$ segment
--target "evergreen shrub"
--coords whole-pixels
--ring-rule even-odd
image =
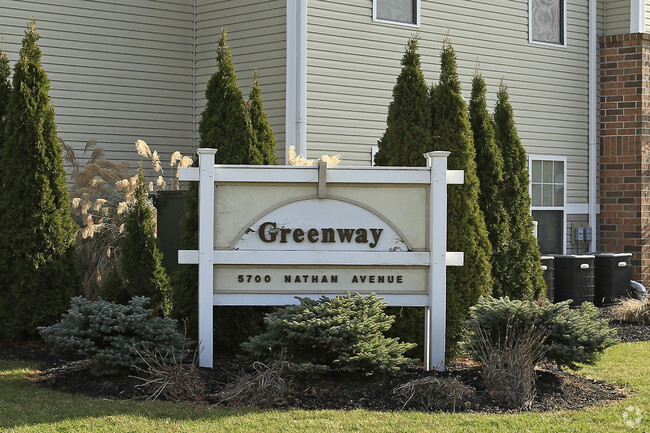
[[[493,286],[492,294],[496,297],[505,295],[505,289],[511,285],[509,279],[510,271],[506,268],[510,262],[510,250],[509,246],[511,242],[508,215],[504,206],[502,193],[504,189],[503,158],[495,140],[495,135],[493,122],[487,107],[486,96],[486,84],[482,76],[477,72],[473,78],[471,96],[469,107],[469,118],[472,130],[475,148],[476,170],[480,185],[479,196],[479,205],[483,213],[490,243],[492,248],[491,263]]]
[[[160,315],[169,313],[171,285],[162,263],[162,254],[159,249],[157,240],[154,235],[154,227],[152,217],[152,211],[148,201],[143,171],[140,165],[137,180],[137,186],[135,192],[135,202],[129,207],[125,225],[125,235],[121,243],[121,253],[119,271],[127,298],[138,296],[143,296],[150,299],[153,310]],[[116,290],[119,298],[119,290]]]
[[[408,343],[402,343],[396,338],[386,338],[383,333],[389,329],[394,319],[384,313],[386,304],[375,295],[364,297],[358,294],[348,296],[330,298],[322,297],[318,300],[299,298],[300,304],[287,306],[267,315],[264,319],[268,330],[264,333],[251,338],[241,346],[250,357],[265,360],[284,359],[295,364],[298,371],[304,374],[314,374],[332,371],[367,373],[385,373],[398,376],[406,366],[413,364],[414,360],[404,357],[404,353],[415,345]]]
[[[166,317],[156,317],[152,309],[146,308],[150,299],[143,297],[133,297],[126,306],[102,300],[90,301],[80,296],[72,298],[70,310],[62,315],[60,322],[50,326],[38,328],[44,341],[51,346],[53,353],[60,355],[81,355],[92,361],[91,373],[97,376],[111,375],[125,372],[132,366],[143,362],[143,358],[136,353],[145,351],[167,353],[171,356],[181,357],[188,345],[185,336],[176,331],[176,321]]]
[[[529,176],[526,152],[518,135],[514,119],[513,109],[509,101],[507,88],[502,82],[497,94],[497,102],[493,114],[495,129],[495,139],[500,149],[504,164],[503,175],[504,182],[501,191],[501,199],[508,214],[508,223],[510,231],[510,241],[507,245],[507,250],[503,257],[507,262],[499,264],[503,279],[508,283],[501,286],[504,295],[517,299],[535,300],[539,297],[545,295],[546,288],[541,267],[541,256],[538,244],[533,233],[533,220],[530,212],[531,200],[529,190]]]
[[[37,43],[39,36],[32,21],[25,33],[19,59],[15,64],[3,135],[4,144],[0,152],[0,246],[0,309],[3,318],[0,330],[0,339],[33,338],[37,333],[37,327],[53,322],[68,308],[70,298],[82,292],[75,247],[76,225],[70,216],[70,202],[61,148],[57,138],[54,110],[49,97],[49,80],[41,65],[41,51]]]
[[[423,154],[431,150],[431,110],[429,102],[428,88],[422,72],[417,37],[410,37],[404,55],[401,61],[402,67],[400,74],[393,89],[393,98],[388,108],[387,123],[387,128],[378,143],[378,151],[375,156],[375,165],[400,166],[424,166],[426,162]]]
[[[524,330],[533,327],[543,331],[545,338],[543,347],[546,360],[557,362],[558,367],[567,366],[576,369],[578,363],[585,364],[594,364],[606,348],[617,343],[615,330],[609,327],[607,319],[600,319],[596,307],[590,303],[583,303],[580,308],[570,309],[571,300],[553,304],[547,302],[539,303],[523,300],[512,300],[507,297],[499,298],[484,296],[470,310],[470,318],[466,323],[470,333],[468,348],[480,347],[480,334],[471,330],[479,328],[485,332],[494,347],[498,342],[505,339],[509,328],[513,323]]]
[[[463,327],[462,323],[467,319],[469,308],[475,304],[481,295],[492,294],[491,263],[490,265],[491,248],[483,214],[478,204],[480,187],[477,174],[473,136],[467,106],[461,94],[461,85],[457,70],[456,54],[449,40],[445,40],[441,54],[441,70],[439,83],[431,89],[433,150],[452,152],[448,158],[448,169],[453,170],[464,170],[464,185],[449,185],[447,202],[448,210],[448,251],[464,251],[464,267],[447,267],[446,352],[448,358],[453,357],[457,351],[457,344],[462,337]]]
[[[227,31],[222,29],[217,51],[217,70],[210,79],[205,92],[206,102],[199,126],[200,148],[216,148],[215,164],[279,164],[275,155],[276,142],[264,110],[256,72],[249,99],[245,104],[241,90],[238,86],[230,48],[227,44]],[[272,309],[265,307],[214,307],[214,331],[215,347],[219,347],[221,351],[235,351],[246,338],[260,332],[264,315]],[[172,316],[187,323],[188,335],[196,337],[198,333],[198,265],[181,264],[172,277]],[[191,182],[186,196],[185,207],[186,213],[181,224],[181,248],[189,250],[198,250],[198,182]]]
[[[4,44],[0,42],[0,149],[2,149],[4,141],[3,137],[3,133],[6,121],[7,108],[11,89],[11,82],[9,78],[11,72],[8,58],[4,49]]]

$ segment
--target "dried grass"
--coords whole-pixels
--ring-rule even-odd
[[[650,323],[650,304],[647,300],[643,301],[629,298],[621,299],[621,302],[613,307],[611,311],[612,319],[620,321],[632,322],[644,324],[646,323]]]
[[[454,412],[458,409],[464,409],[474,401],[476,396],[474,389],[464,384],[454,377],[447,377],[427,376],[427,377],[410,381],[393,389],[393,393],[402,403],[402,410],[408,407],[424,408],[428,411],[437,411],[441,410]]]
[[[267,365],[257,361],[253,365],[255,372],[241,375],[234,382],[227,384],[221,392],[217,395],[220,400],[218,404],[228,403],[233,406],[244,407],[269,407],[278,402],[283,402],[288,391],[291,363],[284,361],[273,361]]]
[[[529,410],[536,395],[535,381],[536,377],[534,368],[542,359],[545,351],[543,344],[546,336],[543,329],[532,326],[525,329],[511,318],[508,322],[504,338],[492,338],[484,329],[477,325],[473,329],[477,337],[476,342],[472,347],[482,363],[482,378],[488,394],[497,402],[504,403],[508,406]]]
[[[84,295],[90,299],[94,299],[105,277],[111,269],[119,264],[120,244],[124,234],[124,225],[128,208],[135,200],[135,191],[137,184],[137,176],[130,175],[132,168],[128,162],[124,161],[117,162],[104,159],[104,153],[95,140],[90,140],[85,144],[84,155],[92,150],[92,155],[83,162],[79,159],[71,146],[58,139],[65,152],[65,159],[72,167],[72,180],[70,190],[72,215],[79,225],[77,248],[83,271]],[[154,168],[162,172],[161,160],[157,151],[152,152],[146,142],[138,140],[135,145],[137,152],[144,157],[151,157]],[[175,163],[191,165],[192,159],[175,151],[172,160],[177,159]],[[161,177],[150,185],[158,185],[158,189],[166,189],[166,182]],[[177,189],[181,186],[176,178],[172,177],[173,189]],[[156,215],[152,202],[150,205],[154,218],[154,228]]]
[[[288,153],[288,165],[297,166],[311,166],[316,165],[320,162],[326,162],[328,166],[339,166],[341,159],[341,155],[335,155],[330,157],[329,155],[323,155],[317,160],[313,160],[307,159],[301,155],[297,155],[295,151],[295,146],[290,146]]]
[[[135,387],[145,390],[149,395],[147,400],[155,400],[161,397],[171,401],[184,401],[189,400],[198,401],[204,398],[206,389],[205,384],[201,378],[198,367],[198,350],[194,352],[191,362],[182,362],[183,356],[172,349],[164,353],[146,348],[141,350],[134,349],[142,364],[133,366],[134,370],[141,375],[129,376],[144,382]]]

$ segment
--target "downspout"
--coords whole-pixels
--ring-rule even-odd
[[[631,0],[630,5],[630,33],[641,33],[645,32],[645,0]]]
[[[307,74],[307,4],[302,0],[287,0],[287,21],[286,42],[287,46],[286,65],[285,128],[285,152],[288,153],[289,147],[294,145],[296,153],[306,156],[306,126]]]
[[[197,72],[196,68],[197,58],[197,40],[196,42],[197,34],[197,0],[194,0],[193,5],[193,36],[192,38],[193,42],[192,65],[192,142],[193,150],[192,154],[195,154],[198,147],[197,144],[197,112],[196,84],[197,78]]]
[[[592,229],[592,240],[591,250],[598,251],[597,234],[597,166],[598,162],[597,153],[597,131],[598,127],[597,118],[597,67],[598,57],[597,45],[598,41],[597,26],[597,0],[589,0],[589,44],[588,48],[589,54],[588,77],[588,121],[589,125],[588,144],[588,224]]]
[[[299,1],[299,39],[298,47],[299,51],[298,64],[298,92],[297,109],[298,113],[297,124],[298,138],[297,145],[298,153],[307,156],[307,64],[307,1]]]

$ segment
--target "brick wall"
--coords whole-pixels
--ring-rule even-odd
[[[600,250],[632,253],[632,278],[650,286],[650,96],[650,34],[639,33],[601,37],[600,43],[601,77],[600,108]]]

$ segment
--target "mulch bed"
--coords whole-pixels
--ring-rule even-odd
[[[403,402],[394,395],[393,390],[398,385],[433,374],[414,367],[401,377],[331,374],[319,379],[297,380],[291,383],[288,392],[284,398],[277,399],[268,406],[279,408],[328,409],[362,409],[385,411],[402,410]],[[0,359],[37,362],[43,367],[33,372],[32,379],[37,385],[55,389],[65,392],[112,399],[147,399],[153,391],[137,387],[143,382],[133,377],[97,378],[90,375],[87,363],[79,359],[63,359],[50,355],[46,346],[39,342],[19,345],[0,344]],[[537,395],[530,407],[532,411],[553,411],[574,409],[608,403],[626,398],[626,391],[623,387],[594,381],[568,373],[547,365],[537,369]],[[455,410],[488,413],[505,413],[516,412],[521,409],[506,407],[488,396],[481,382],[480,367],[468,360],[460,360],[456,364],[447,366],[447,372],[434,374],[438,377],[458,378],[463,384],[473,387],[477,393],[475,398],[455,408]],[[235,358],[217,358],[214,369],[199,369],[206,390],[199,400],[208,404],[217,404],[222,399],[217,395],[226,385],[243,372],[250,372],[250,364]],[[650,325],[612,322],[623,342],[650,341]],[[425,410],[425,407],[410,404],[407,409]],[[608,318],[608,309],[602,309],[601,314]]]

